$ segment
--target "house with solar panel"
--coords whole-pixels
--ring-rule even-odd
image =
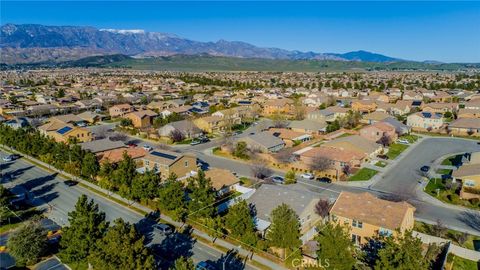
[[[412,114],[407,117],[407,126],[409,126],[415,131],[433,131],[441,129],[444,125],[444,121],[442,113],[420,112],[416,113]]]
[[[92,134],[88,129],[76,126],[62,122],[63,121],[53,120],[48,123],[43,125],[38,128],[41,133],[46,136],[52,137],[58,142],[67,142],[70,137],[76,138],[80,142],[86,142],[94,140]]]
[[[164,179],[168,178],[169,175],[173,173],[180,179],[184,179],[193,175],[197,172],[196,156],[188,154],[183,154],[162,149],[155,149],[147,154],[142,158],[143,166],[145,167],[139,168],[138,172],[153,171],[159,173],[161,178]]]

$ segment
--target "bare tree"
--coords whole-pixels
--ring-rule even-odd
[[[328,216],[330,209],[332,205],[329,201],[324,199],[320,199],[315,206],[315,213],[324,218]]]
[[[317,156],[313,158],[312,164],[310,164],[310,169],[315,171],[319,171],[321,172],[330,169],[332,165],[331,162],[331,160],[326,157],[321,156]]]
[[[116,132],[110,136],[110,140],[115,141],[126,141],[128,136],[123,133],[119,132]]]
[[[387,147],[388,146],[392,143],[392,139],[391,136],[385,133],[384,133],[380,139],[379,139],[378,143],[380,143],[383,147]]]
[[[437,219],[436,223],[437,224],[433,225],[433,233],[438,237],[443,237],[448,231],[448,229],[443,223],[440,219]]]
[[[179,142],[184,140],[185,138],[184,134],[180,131],[176,129],[175,129],[170,132],[170,137],[173,142]]]
[[[290,163],[292,160],[292,154],[293,150],[290,148],[285,148],[273,155],[276,160],[280,163],[284,164],[286,163]]]
[[[273,172],[266,164],[262,162],[258,162],[258,163],[252,165],[251,168],[252,173],[254,177],[260,179],[264,179],[270,177],[273,173]]]
[[[351,171],[352,169],[350,164],[346,164],[342,167],[342,171],[346,176],[347,174],[347,176],[351,174]]]
[[[96,138],[100,139],[101,138],[106,138],[108,133],[108,129],[110,129],[106,126],[101,126],[99,127],[98,127],[94,133],[95,133],[96,137]]]

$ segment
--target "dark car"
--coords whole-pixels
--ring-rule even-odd
[[[209,142],[211,140],[207,137],[202,137],[201,139],[200,137],[200,142],[203,143]]]
[[[326,177],[318,177],[316,180],[320,182],[327,183],[331,183],[332,181],[330,178]]]
[[[430,167],[425,165],[426,166],[423,166],[419,169],[423,172],[428,172],[430,169]]]
[[[158,223],[158,224],[153,225],[153,228],[159,231],[160,234],[165,235],[169,235],[173,233],[173,230],[171,226],[167,224],[162,223]]]
[[[77,185],[78,183],[77,181],[71,180],[68,180],[64,181],[64,183],[65,185],[70,187],[73,186]]]
[[[214,264],[208,261],[202,261],[198,263],[196,267],[196,270],[216,270],[217,268]]]

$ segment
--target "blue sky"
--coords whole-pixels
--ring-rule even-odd
[[[330,2],[153,2],[136,2],[116,1],[100,2],[88,1],[80,2],[68,1],[48,2],[38,1],[30,2],[1,0],[0,24],[11,23],[33,23],[53,25],[86,25],[101,28],[134,29],[173,33],[190,39],[202,41],[233,40],[249,42],[257,46],[320,52],[346,52],[356,50],[366,50],[406,59],[417,60],[435,60],[449,62],[480,62],[480,2]]]

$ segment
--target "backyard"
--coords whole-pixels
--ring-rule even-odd
[[[367,168],[363,168],[359,170],[359,171],[349,178],[349,181],[365,181],[369,180],[375,175],[379,172],[378,171],[371,169]]]

